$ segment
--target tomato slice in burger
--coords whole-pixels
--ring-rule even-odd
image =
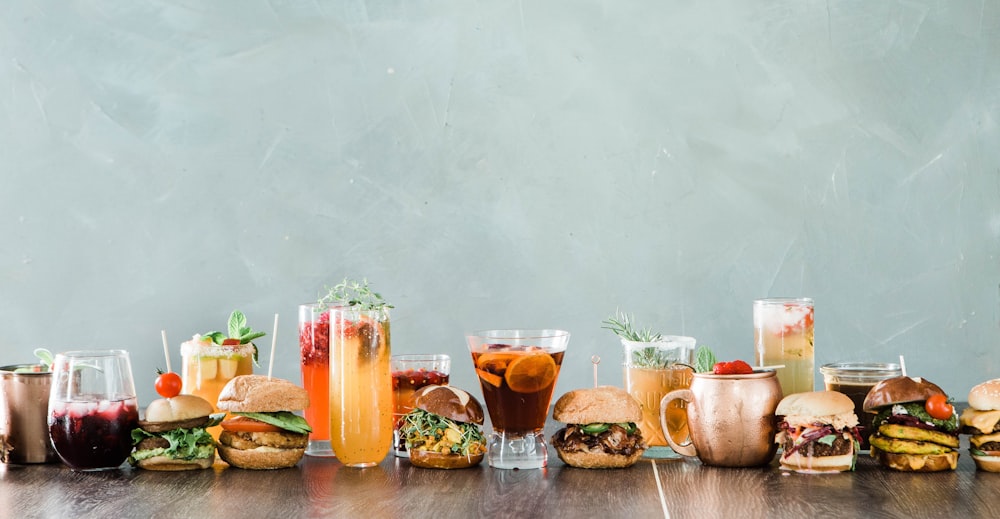
[[[220,424],[223,429],[232,432],[281,432],[282,429],[273,425],[250,418],[242,416],[234,416],[234,417],[224,420]]]

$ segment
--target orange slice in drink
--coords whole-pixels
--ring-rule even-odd
[[[536,392],[552,384],[557,374],[557,367],[552,357],[545,353],[520,356],[508,365],[505,374],[505,379],[511,390],[520,393],[531,393]]]
[[[503,375],[511,361],[515,358],[515,354],[496,352],[494,353],[485,353],[476,358],[476,370],[481,379],[486,382],[495,387],[500,387],[503,380]]]
[[[481,369],[476,369],[476,371],[479,376],[481,380],[495,387],[500,387],[504,378],[500,376]]]

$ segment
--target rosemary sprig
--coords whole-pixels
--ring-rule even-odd
[[[634,325],[634,317],[616,310],[615,315],[610,317],[602,322],[602,328],[610,330],[620,337],[630,341],[641,342],[655,342],[663,338],[659,332],[653,332],[651,328],[639,329]]]
[[[342,282],[331,288],[326,286],[327,293],[321,296],[318,302],[322,310],[331,305],[358,307],[359,310],[368,311],[382,310],[393,308],[393,305],[387,303],[380,294],[371,290],[366,279],[359,282],[345,278]]]

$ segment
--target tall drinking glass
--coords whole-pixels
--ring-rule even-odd
[[[467,335],[467,341],[480,382],[493,430],[489,440],[487,459],[492,467],[503,469],[525,469],[542,468],[547,465],[547,449],[544,439],[543,429],[561,364],[570,336],[569,332],[558,330],[488,330]]]
[[[53,379],[49,400],[48,427],[53,446],[60,459],[72,469],[80,471],[107,470],[119,468],[132,450],[131,432],[138,424],[138,407],[128,352],[121,350],[75,351],[57,354],[52,367]]]
[[[643,437],[649,446],[643,455],[648,458],[678,459],[682,457],[669,447],[660,424],[660,403],[663,397],[672,390],[689,388],[694,373],[691,365],[696,341],[693,337],[667,336],[656,342],[639,342],[622,339],[625,388],[642,406],[643,418],[639,425]],[[668,405],[665,418],[672,431],[677,431],[676,442],[683,443],[688,436],[685,403],[676,399]]]
[[[370,467],[376,465],[388,454],[393,439],[393,399],[390,363],[390,325],[388,309],[360,310],[350,306],[330,308],[330,393],[331,445],[338,459],[349,467]]]
[[[784,365],[777,369],[777,376],[785,396],[795,393],[814,391],[814,304],[811,298],[771,298],[754,300],[753,315],[755,335],[755,360],[758,366],[771,365]]]
[[[312,427],[306,451],[306,455],[331,457],[335,455],[330,444],[330,325],[330,312],[326,305],[316,303],[299,305],[299,331],[300,363],[303,386],[309,394],[310,405],[304,412],[304,417]]]

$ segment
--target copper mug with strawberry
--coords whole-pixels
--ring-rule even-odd
[[[777,446],[774,442],[777,426],[775,411],[782,396],[782,391],[774,370],[762,369],[752,370],[748,373],[727,367],[720,371],[734,371],[738,374],[694,373],[690,388],[672,391],[661,399],[661,426],[672,449],[683,456],[699,458],[703,464],[724,467],[752,467],[768,464],[774,457]],[[665,419],[667,407],[677,399],[686,402],[689,439],[681,443],[675,442],[674,437],[677,433]]]

